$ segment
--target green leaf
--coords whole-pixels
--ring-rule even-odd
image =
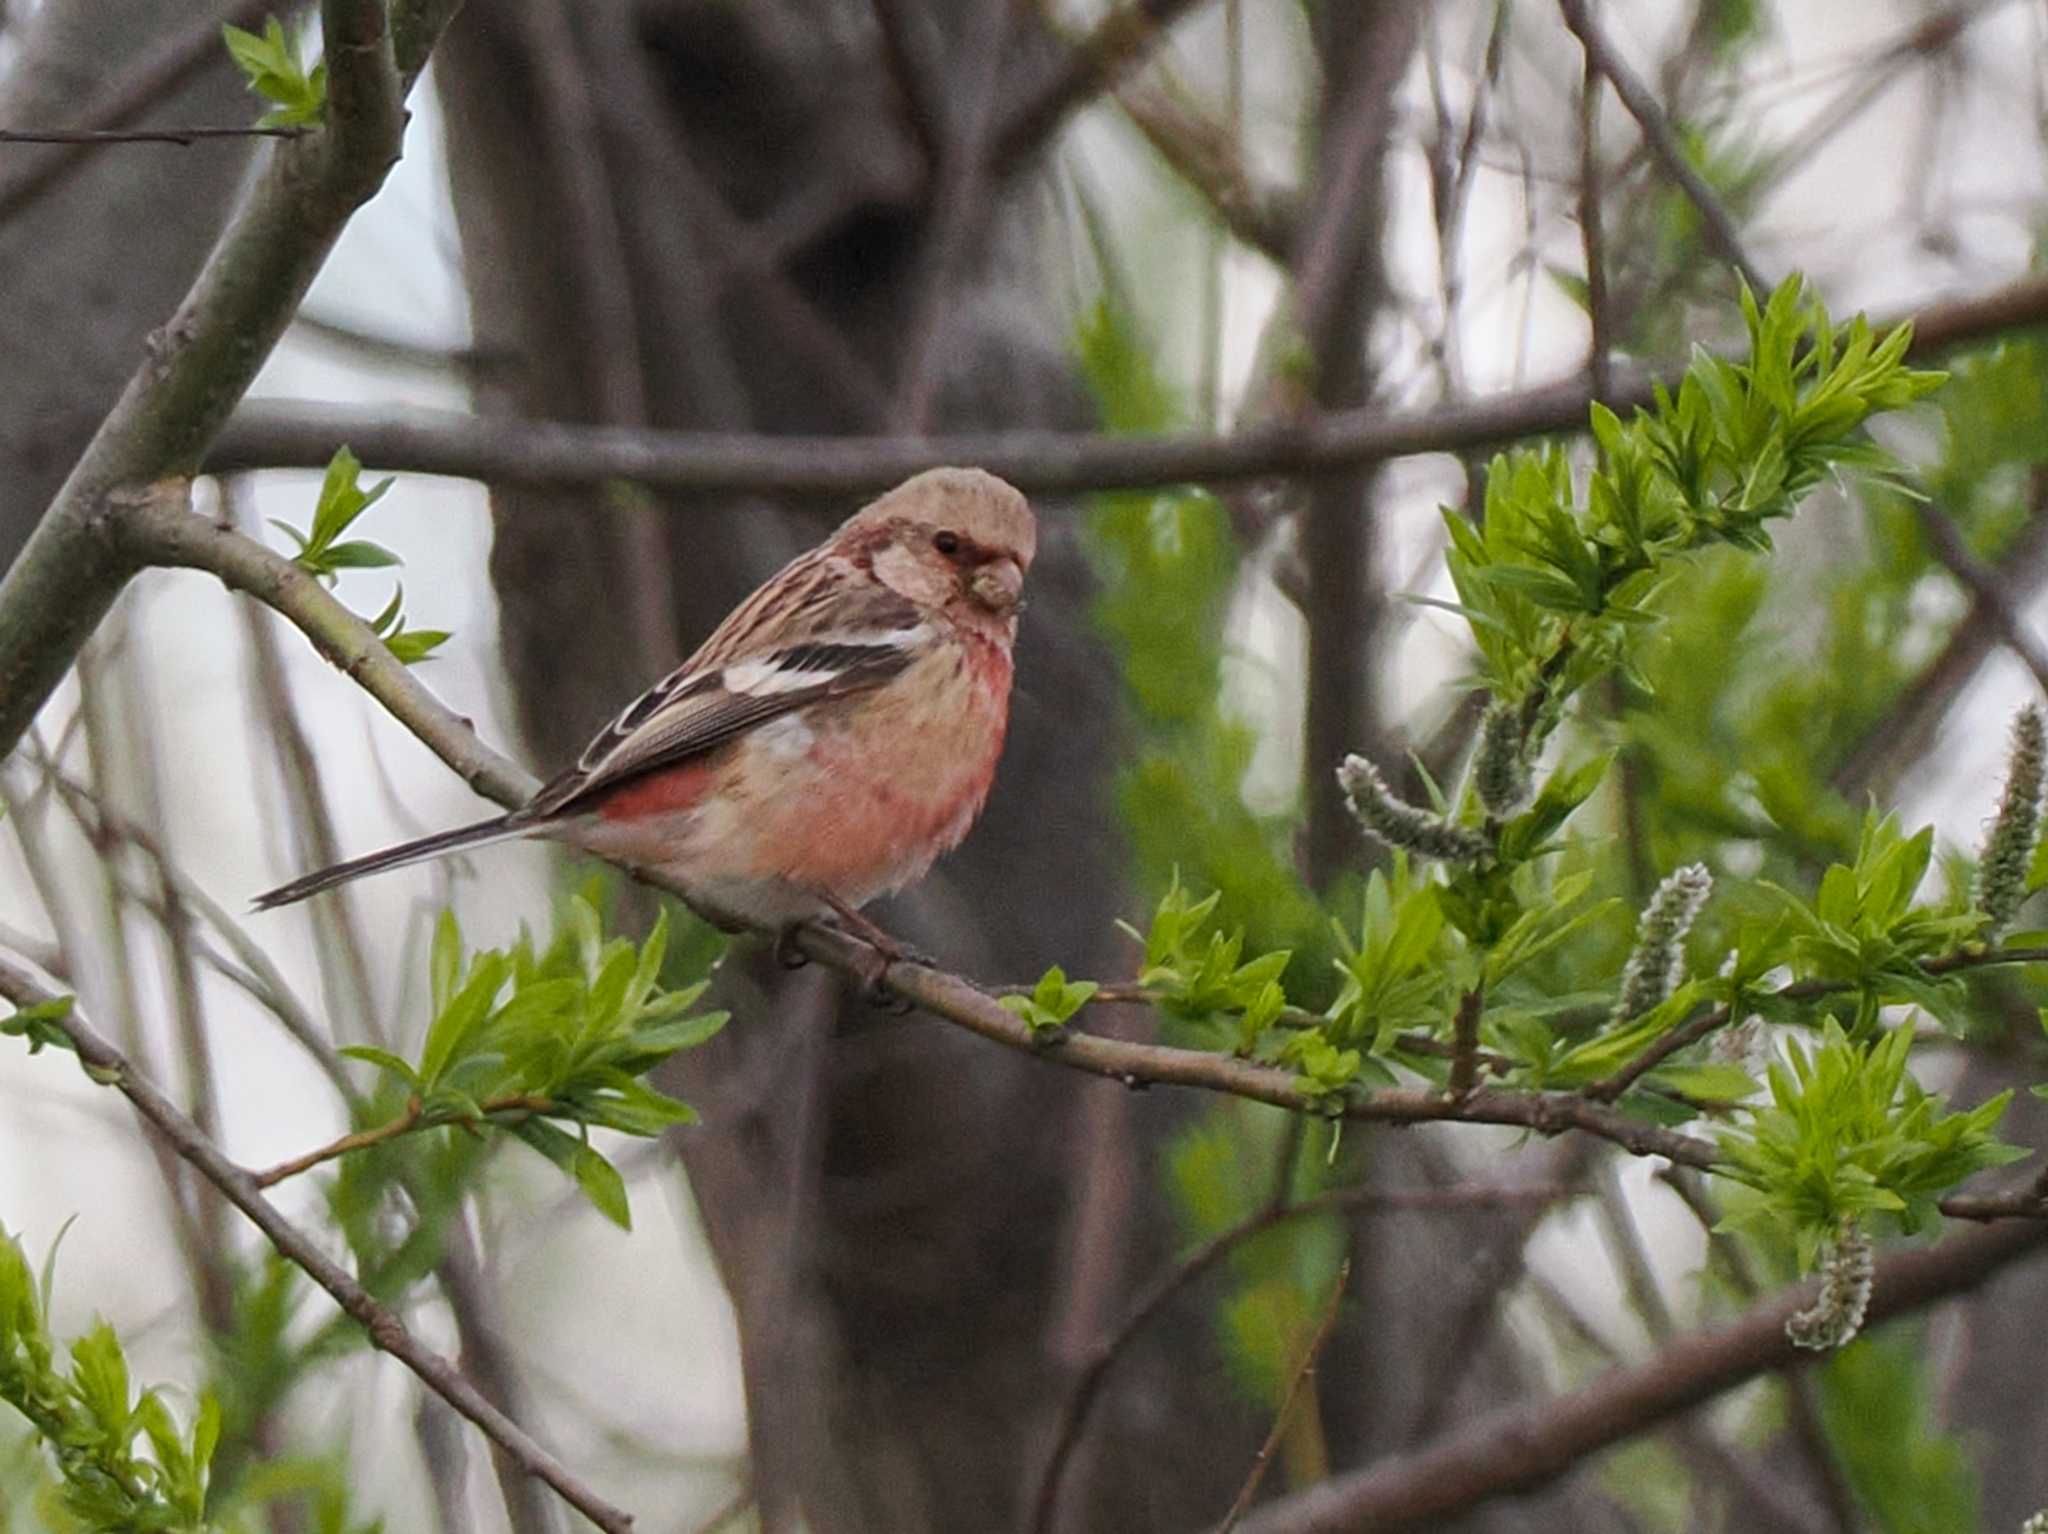
[[[18,1009],[9,1017],[0,1021],[0,1035],[22,1037],[27,1040],[30,1054],[38,1053],[46,1044],[70,1051],[75,1048],[69,1035],[58,1024],[68,1017],[74,1004],[73,996],[65,995],[56,997]]]
[[[623,1179],[615,1166],[586,1145],[581,1148],[575,1161],[574,1174],[578,1185],[596,1208],[621,1229],[631,1230],[631,1216]]]
[[[364,1061],[396,1077],[416,1092],[421,1085],[420,1078],[409,1063],[388,1051],[374,1046],[352,1045],[341,1047],[337,1052],[344,1056]]]

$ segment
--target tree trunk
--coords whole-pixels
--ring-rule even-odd
[[[1195,1105],[1081,1081],[922,1018],[882,1019],[813,978],[751,963],[731,986],[735,1025],[689,1060],[682,1089],[707,1116],[681,1143],[742,1329],[756,1490],[767,1528],[830,1531],[1010,1529],[1027,1509],[1077,1353],[1117,1318],[1137,1281],[1168,1255],[1170,1218],[1149,1185],[1155,1145]],[[843,8],[828,26],[807,6],[582,4],[530,0],[469,8],[439,60],[478,347],[513,359],[482,407],[592,421],[637,405],[652,424],[789,431],[875,429],[889,413],[910,320],[924,298],[925,170],[864,7]],[[966,846],[880,920],[967,974],[1030,977],[1055,960],[1086,973],[1114,973],[1121,854],[1107,799],[1116,717],[1113,673],[1085,620],[1089,589],[1070,506],[1040,505],[1046,529],[1023,634],[1010,741],[990,808]],[[536,755],[554,763],[788,554],[850,510],[498,492],[494,562],[510,666]],[[1123,1362],[1090,1438],[1104,1472],[1064,1501],[1069,1528],[1189,1526],[1221,1512],[1255,1444],[1258,1427],[1208,1382],[1198,1310]],[[935,425],[1081,425],[1088,417],[1032,283],[1030,189],[1011,188],[947,280]],[[673,586],[621,602],[622,559],[653,545]],[[816,207],[843,209],[776,265],[762,249]],[[955,48],[950,8],[930,7],[931,43]],[[1242,1451],[1183,1460],[1179,1449],[1221,1442]],[[632,353],[599,354],[594,337],[628,335]],[[1169,1479],[1113,1473],[1170,1462],[1183,1468]],[[566,24],[574,46],[544,58]]]

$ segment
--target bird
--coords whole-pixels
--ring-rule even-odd
[[[754,926],[788,936],[802,922],[835,917],[892,959],[906,956],[859,908],[913,882],[963,839],[988,797],[1004,741],[1024,580],[1036,552],[1036,518],[1024,495],[980,468],[941,467],[921,472],[863,507],[742,600],[691,655],[622,710],[569,766],[511,811],[322,868],[255,897],[257,910],[278,908],[366,876],[510,838],[545,837],[658,878],[722,928]]]

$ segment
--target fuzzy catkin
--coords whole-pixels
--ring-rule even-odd
[[[1620,994],[1614,1010],[1615,1021],[1624,1022],[1643,1015],[1664,1001],[1683,980],[1685,939],[1711,892],[1713,879],[1705,865],[1695,864],[1678,868],[1661,883],[1646,905],[1639,923],[1636,943],[1623,969]]]
[[[1785,1333],[1794,1346],[1813,1351],[1828,1351],[1844,1346],[1860,1332],[1866,1315],[1874,1280],[1874,1251],[1870,1239],[1852,1222],[1844,1227],[1823,1266],[1821,1288],[1813,1305],[1787,1319]]]
[[[2027,880],[2039,832],[2045,763],[2048,759],[2048,734],[2040,708],[2029,704],[2014,721],[2006,787],[1979,858],[1973,902],[1989,918],[1981,934],[1987,940],[1996,936],[2011,921],[2026,893]]]
[[[1523,757],[1523,742],[1519,710],[1498,701],[1488,708],[1482,720],[1474,761],[1473,782],[1481,804],[1490,816],[1505,816],[1520,803],[1528,789],[1528,773]]]
[[[1374,765],[1356,754],[1347,756],[1336,773],[1354,815],[1366,832],[1390,847],[1441,860],[1470,864],[1487,856],[1490,847],[1483,835],[1408,804],[1394,795]]]

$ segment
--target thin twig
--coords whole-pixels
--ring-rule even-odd
[[[1249,1508],[1301,1394],[1313,1377],[1317,1359],[1337,1319],[1351,1274],[1351,1259],[1347,1256],[1341,1263],[1323,1314],[1289,1383],[1267,1437],[1258,1450],[1249,1473],[1220,1526],[1217,1534],[1232,1534]]]
[[[70,777],[40,752],[30,755],[87,837],[115,836],[141,850],[186,905],[195,910],[229,947],[241,969],[224,971],[276,1016],[285,1029],[308,1053],[341,1095],[354,1106],[357,1097],[330,1039],[265,951],[236,920],[170,858],[168,852],[149,830],[110,807],[86,785]],[[139,894],[130,896],[147,905]]]
[[[239,606],[252,676],[251,713],[284,795],[286,819],[292,833],[287,851],[303,867],[323,867],[341,860],[342,854],[322,770],[288,680],[273,616],[256,603]],[[355,896],[345,891],[304,914],[315,941],[316,960],[329,1017],[356,1018],[360,1038],[382,1048],[390,1045],[372,978]],[[260,527],[244,475],[220,481],[221,508],[231,524]]]
[[[1579,38],[1589,64],[1612,84],[1619,99],[1636,120],[1657,163],[1694,206],[1714,246],[1757,294],[1767,292],[1771,285],[1745,251],[1734,221],[1711,186],[1691,163],[1654,94],[1619,55],[1591,15],[1588,0],[1558,0],[1567,27]]]
[[[954,284],[970,246],[990,210],[984,194],[984,147],[990,133],[994,100],[1011,31],[1011,0],[977,0],[979,14],[968,21],[969,39],[949,72],[959,78],[946,110],[944,144],[916,272],[891,423],[898,430],[919,435],[928,430],[944,373],[951,310],[957,305]]]
[[[1978,557],[1966,542],[1949,513],[1929,500],[1916,499],[1914,503],[1924,535],[1934,555],[1976,599],[2009,647],[2044,689],[2048,689],[2048,648],[2036,632],[2000,572]]]
[[[272,0],[231,0],[158,44],[77,113],[73,129],[110,130],[127,126],[178,89],[221,55],[221,28],[225,23],[255,28],[275,6]],[[75,143],[11,169],[12,173],[0,179],[0,220],[10,219],[61,180],[89,146]]]
[[[1173,24],[1200,0],[1131,0],[1109,11],[1088,34],[1068,51],[1057,70],[1029,94],[1004,108],[989,138],[988,161],[991,175],[1002,179],[1030,160],[1072,114],[1139,64]]]
[[[416,1131],[474,1122],[470,1115],[447,1113],[425,1114],[421,1100],[413,1095],[400,1115],[382,1124],[340,1136],[329,1143],[251,1175],[256,1186],[264,1189],[355,1151],[391,1141]],[[478,1103],[478,1114],[485,1120],[511,1114],[522,1118],[554,1109],[557,1105],[549,1098],[528,1094],[512,1094]]]
[[[1225,126],[1207,118],[1172,87],[1137,78],[1117,86],[1115,101],[1169,167],[1210,206],[1220,227],[1279,266],[1290,263],[1303,213],[1292,193],[1259,183],[1246,163],[1234,134]]]
[[[187,146],[202,140],[261,138],[299,138],[316,130],[304,125],[252,126],[191,126],[138,129],[0,129],[0,143],[89,145],[137,144],[148,143]]]
[[[398,1359],[427,1386],[481,1429],[491,1441],[548,1484],[608,1534],[631,1534],[633,1517],[605,1500],[521,1427],[488,1401],[452,1362],[424,1347],[399,1318],[322,1251],[318,1241],[284,1217],[262,1194],[254,1174],[233,1162],[73,1007],[50,1023],[67,1037],[91,1080],[118,1089],[177,1152],[257,1226],[281,1255],[305,1272],[364,1328],[372,1345]],[[22,1009],[54,1001],[60,994],[11,956],[0,953],[0,993]]]
[[[1463,1210],[1493,1211],[1502,1207],[1542,1207],[1577,1195],[1580,1190],[1556,1185],[1517,1186],[1469,1186],[1438,1189],[1392,1190],[1363,1187],[1341,1189],[1294,1203],[1271,1201],[1247,1219],[1204,1242],[1153,1281],[1134,1302],[1115,1331],[1100,1340],[1078,1372],[1064,1402],[1047,1462],[1038,1480],[1031,1527],[1035,1534],[1050,1534],[1066,1465],[1114,1363],[1126,1353],[1134,1337],[1176,1296],[1246,1242],[1284,1224],[1334,1213],[1369,1214]]]

